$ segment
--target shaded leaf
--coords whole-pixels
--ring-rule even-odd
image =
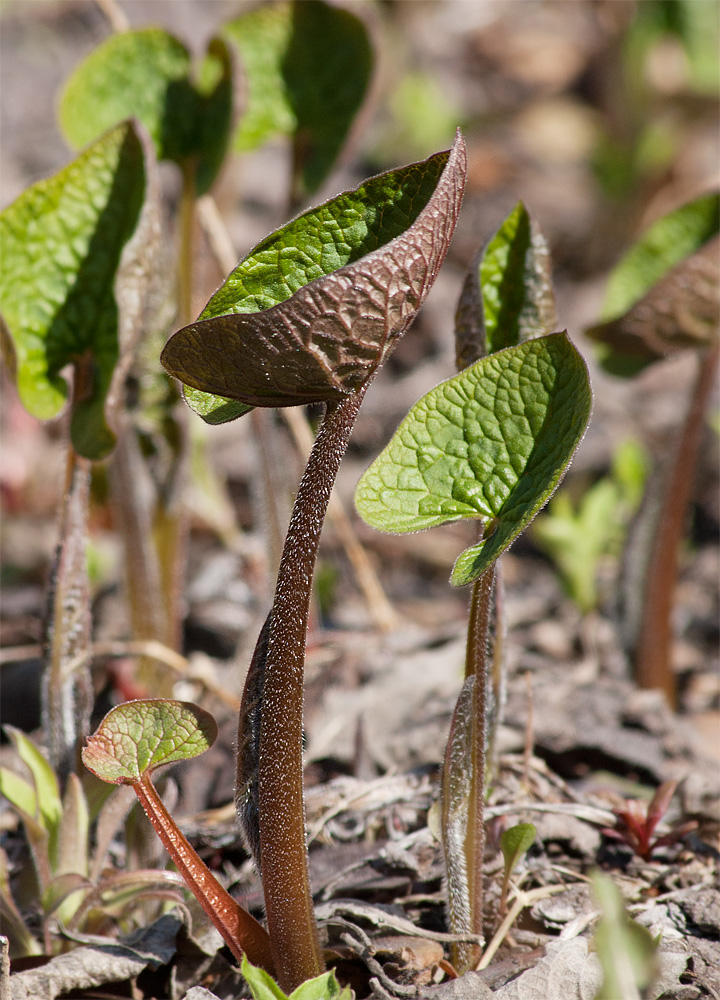
[[[195,81],[193,77],[191,56],[184,44],[159,27],[113,34],[89,54],[67,81],[60,100],[60,124],[69,142],[78,149],[118,122],[133,117],[142,122],[151,136],[159,159],[167,159],[182,164],[193,158],[197,161],[196,187],[199,194],[209,190],[228,147],[233,121],[233,69],[230,51],[222,40],[213,38]]]
[[[600,354],[603,365],[610,373],[626,377],[634,375],[649,364],[684,349],[706,348],[717,338],[720,313],[720,239],[714,238],[670,270],[621,317],[589,329],[587,334],[602,345]]]
[[[234,145],[239,152],[254,148],[275,134],[293,135],[293,172],[295,196],[299,197],[317,190],[329,173],[345,142],[354,119],[364,100],[372,71],[373,55],[371,43],[362,20],[349,10],[318,0],[306,0],[301,3],[276,3],[264,5],[226,24],[222,32],[240,51],[248,92],[247,109],[235,134]]]
[[[159,699],[126,702],[111,710],[88,741],[81,756],[86,767],[104,781],[117,784],[124,783],[134,784],[160,766],[182,760],[189,760],[206,751],[214,742],[217,735],[217,726],[211,715],[199,707],[186,702]]]
[[[14,372],[21,401],[34,416],[45,420],[57,416],[69,392],[61,371],[69,363],[81,365],[85,375],[76,391],[70,434],[77,452],[93,460],[102,457],[111,449],[115,439],[106,421],[105,405],[118,357],[118,310],[113,289],[122,251],[136,227],[144,199],[146,172],[142,141],[132,124],[124,123],[106,134],[59,173],[30,187],[0,214],[0,240],[4,248],[0,265],[0,309],[5,326],[3,349],[10,354],[9,367]]]
[[[17,907],[10,891],[9,868],[7,856],[4,850],[0,847],[0,924],[3,930],[3,935],[8,937],[10,958],[42,954],[42,948],[31,933]]]
[[[355,492],[358,511],[367,523],[384,531],[413,531],[465,518],[479,519],[487,526],[484,539],[458,557],[451,580],[456,585],[468,584],[479,577],[532,519],[552,493],[584,433],[591,409],[591,392],[585,364],[565,334],[551,334],[486,357],[429,392],[411,410],[384,451],[362,477]]]
[[[433,155],[426,161],[383,174],[295,219],[259,243],[239,265],[209,302],[198,321],[173,335],[160,358],[168,371],[190,387],[222,398],[204,401],[201,416],[227,406],[228,397],[247,405],[282,406],[343,399],[369,380],[420,307],[444,258],[454,229],[464,188],[466,165],[464,142],[459,132],[452,150]],[[197,408],[197,393],[189,401]]]

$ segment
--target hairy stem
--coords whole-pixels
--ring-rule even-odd
[[[466,679],[474,676],[472,724],[471,769],[471,779],[465,852],[467,861],[471,932],[482,938],[483,922],[483,892],[482,879],[485,838],[484,833],[484,805],[487,732],[486,727],[487,653],[493,607],[493,596],[495,569],[493,565],[473,585],[469,617],[465,672]],[[481,957],[481,946],[473,946],[473,964]]]
[[[314,565],[322,526],[332,487],[368,382],[361,390],[339,403],[329,404],[299,488],[285,541],[267,636],[259,742],[258,793],[261,867],[268,925],[280,987],[289,993],[307,979],[322,973],[324,966],[318,939],[310,887],[304,811],[302,747],[303,687],[306,635]]]
[[[144,810],[171,858],[203,909],[239,961],[245,952],[251,962],[273,973],[273,959],[268,934],[260,924],[231,897],[199,857],[168,812],[150,778],[146,773],[133,787]]]
[[[672,667],[672,608],[678,573],[678,549],[685,527],[685,521],[693,484],[705,412],[715,380],[720,351],[720,342],[701,357],[697,382],[667,480],[648,565],[641,623],[635,654],[635,677],[640,688],[659,688],[664,691],[671,707],[675,708],[677,703],[676,679]]]

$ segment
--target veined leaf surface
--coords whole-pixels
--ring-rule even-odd
[[[466,173],[465,145],[459,132],[453,147],[422,162],[382,174],[304,214],[269,236],[250,252],[211,299],[198,321],[177,332],[167,343],[161,359],[168,372],[193,389],[220,398],[213,400],[190,393],[187,401],[207,420],[235,399],[242,412],[250,406],[284,406],[338,400],[358,389],[375,371],[419,309],[445,257],[458,215]]]
[[[90,374],[83,398],[76,401],[71,423],[71,436],[76,450],[87,458],[100,459],[112,448],[115,439],[105,419],[105,404],[118,357],[118,308],[113,290],[122,250],[135,230],[142,209],[146,182],[146,166],[142,141],[132,124],[124,123],[105,134],[59,173],[30,187],[0,214],[0,240],[3,250],[0,266],[0,308],[5,330],[4,343],[10,367],[16,376],[19,395],[28,412],[41,419],[56,417],[68,396],[68,387],[60,372],[68,363],[85,361]]]
[[[485,525],[485,538],[458,557],[451,580],[456,586],[470,583],[479,577],[526,526],[551,495],[585,431],[591,408],[591,391],[584,362],[565,334],[559,333],[525,342],[484,358],[426,394],[404,419],[390,443],[360,479],[355,498],[359,513],[368,524],[382,530],[398,532],[414,531],[465,518],[475,518]]]

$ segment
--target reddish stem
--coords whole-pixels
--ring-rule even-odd
[[[318,938],[310,886],[304,811],[302,745],[303,689],[306,637],[313,571],[321,530],[332,487],[368,382],[361,390],[339,403],[328,404],[324,419],[300,483],[284,545],[270,621],[261,714],[258,777],[261,869],[268,925],[280,987],[288,993],[308,979],[323,973],[324,964]]]
[[[170,815],[150,779],[146,773],[133,787],[144,810],[178,870],[206,913],[236,957],[240,962],[245,952],[251,962],[274,975],[274,963],[268,934],[260,924],[230,896],[199,857]]]
[[[703,418],[714,382],[720,353],[720,341],[701,358],[698,378],[665,489],[663,504],[654,539],[646,576],[647,584],[644,596],[641,626],[635,654],[635,677],[640,688],[659,688],[664,691],[671,707],[675,709],[677,701],[676,679],[672,667],[672,608],[678,572],[678,549],[685,525],[685,518],[690,499],[703,425]]]

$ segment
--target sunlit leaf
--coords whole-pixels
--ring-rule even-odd
[[[106,134],[59,173],[28,188],[0,216],[0,241],[4,249],[0,263],[0,309],[5,328],[3,345],[24,406],[40,420],[57,416],[69,392],[61,370],[71,362],[82,372],[82,385],[77,386],[70,433],[77,452],[93,460],[104,456],[113,446],[114,436],[106,421],[105,405],[118,357],[118,309],[113,288],[122,252],[137,225],[144,199],[146,171],[142,141],[132,125],[126,122]]]
[[[182,164],[196,159],[198,193],[204,193],[211,186],[227,150],[233,122],[233,65],[227,45],[219,39],[212,40],[195,80],[190,53],[184,44],[159,27],[113,34],[93,50],[75,70],[65,85],[60,102],[60,122],[66,137],[76,148],[80,148],[120,121],[132,117],[142,122],[152,138],[159,159],[167,159]]]
[[[241,971],[251,991],[253,1000],[351,1000],[352,994],[348,987],[340,987],[334,972],[330,971],[303,983],[289,995],[283,992],[275,981],[267,972],[253,965],[244,957],[242,962]]]
[[[426,161],[383,174],[301,216],[266,238],[241,262],[210,301],[198,321],[172,336],[160,359],[170,373],[193,388],[221,398],[202,400],[202,416],[227,407],[228,398],[247,405],[282,406],[341,399],[359,388],[370,378],[417,312],[445,256],[455,226],[464,187],[466,149],[459,133],[452,150],[434,155]],[[188,400],[199,410],[197,392]]]
[[[552,493],[584,433],[591,409],[591,392],[585,364],[565,334],[534,339],[486,357],[429,392],[411,410],[384,451],[362,477],[356,491],[356,505],[365,522],[384,531],[408,532],[466,518],[478,519],[485,527],[484,539],[461,555],[455,565],[451,581],[456,585],[468,584],[479,577],[532,519]]]
[[[293,173],[296,197],[316,191],[328,174],[344,145],[353,122],[364,100],[372,71],[373,53],[367,30],[363,22],[354,12],[320,0],[305,0],[301,3],[268,3],[224,25],[223,33],[240,51],[247,88],[247,109],[237,129],[233,145],[240,151],[254,148],[275,134],[291,135],[293,140]]]
[[[210,714],[193,704],[170,700],[157,699],[126,702],[111,710],[88,741],[81,756],[86,767],[104,781],[112,783],[134,783],[164,764],[195,758],[211,747],[217,735],[217,725]]]

